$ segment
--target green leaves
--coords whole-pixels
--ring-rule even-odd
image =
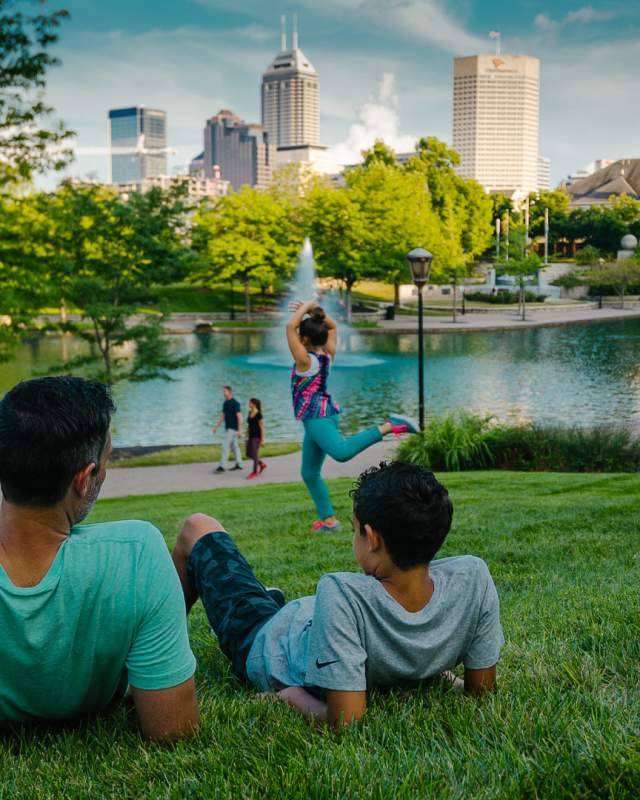
[[[8,186],[29,181],[35,172],[62,168],[73,155],[64,145],[73,134],[60,123],[51,122],[52,109],[40,100],[38,91],[44,87],[47,70],[59,62],[48,52],[58,38],[59,25],[70,15],[64,9],[48,14],[25,14],[25,5],[11,0],[0,0],[0,191]]]

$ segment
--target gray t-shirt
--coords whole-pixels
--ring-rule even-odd
[[[471,555],[433,560],[429,570],[435,589],[429,603],[420,611],[408,612],[391,596],[376,578],[358,573],[330,573],[320,579],[315,597],[304,597],[286,604],[259,632],[247,658],[248,678],[263,691],[276,691],[285,686],[304,686],[347,691],[362,691],[377,686],[389,686],[430,678],[461,663],[472,669],[488,668],[496,663],[504,640],[499,617],[499,598],[485,561]]]

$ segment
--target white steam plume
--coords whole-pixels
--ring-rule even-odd
[[[362,160],[362,151],[370,148],[377,139],[381,139],[396,152],[413,152],[418,137],[399,133],[398,101],[394,92],[395,76],[390,73],[384,73],[378,87],[377,97],[371,99],[362,105],[358,112],[358,122],[351,125],[346,140],[330,148],[328,156],[332,163],[341,166],[358,163]]]

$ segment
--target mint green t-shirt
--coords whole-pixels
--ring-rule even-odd
[[[22,588],[14,586],[0,566],[0,720],[67,719],[103,709],[126,689],[127,683],[140,689],[155,690],[176,686],[194,675],[195,661],[188,639],[184,600],[179,580],[162,535],[152,524],[140,521],[124,521],[75,527],[60,548],[48,572],[36,587]]]

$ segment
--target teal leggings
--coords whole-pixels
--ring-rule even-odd
[[[304,421],[305,436],[303,442],[301,476],[307,487],[315,504],[319,518],[323,519],[335,515],[326,484],[321,476],[321,471],[326,454],[340,462],[345,462],[383,438],[377,426],[368,429],[349,437],[344,437],[340,434],[338,424],[338,415],[316,418]]]

